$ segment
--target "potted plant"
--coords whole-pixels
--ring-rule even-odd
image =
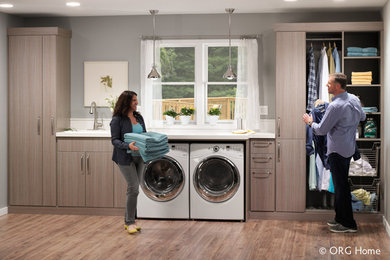
[[[171,109],[167,110],[162,114],[165,115],[166,121],[167,121],[167,125],[173,125],[176,117],[179,114],[174,110],[172,109],[174,108],[169,108]]]
[[[119,97],[118,96],[114,97],[111,95],[110,94],[110,98],[105,98],[106,103],[108,104],[110,109],[113,114],[114,110],[116,103],[117,102]]]
[[[221,113],[221,109],[222,105],[214,105],[209,109],[208,113],[209,117],[209,121],[210,125],[216,125],[218,120]]]
[[[195,110],[193,107],[183,107],[182,109],[181,107],[180,118],[181,122],[184,126],[185,125],[189,124],[191,116],[194,114]]]

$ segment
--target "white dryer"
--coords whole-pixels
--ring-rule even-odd
[[[145,164],[143,172],[140,177],[140,191],[138,196],[137,217],[144,218],[170,218],[189,219],[189,144],[179,143],[169,143],[170,151],[167,155],[160,159],[153,160]]]
[[[244,220],[244,145],[235,143],[229,144],[218,144],[196,143],[190,145],[190,178],[191,182],[190,189],[190,218],[195,219],[210,219],[233,220]]]

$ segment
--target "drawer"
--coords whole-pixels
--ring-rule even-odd
[[[255,141],[251,141],[251,154],[258,153],[274,153],[275,151],[275,142],[270,140],[257,140]]]
[[[251,169],[250,174],[251,174],[251,178],[259,179],[263,179],[270,178],[274,173],[274,169],[272,168],[268,168],[270,169]]]
[[[273,169],[252,169],[251,172],[251,184],[250,207],[251,211],[275,211],[275,175]]]
[[[78,151],[83,152],[87,151],[106,152],[112,152],[113,150],[113,146],[111,143],[111,139],[109,138],[57,138],[57,151],[72,152]]]
[[[274,162],[275,162],[274,158],[274,154],[252,154],[250,158],[250,165],[251,169],[263,169],[265,168],[270,169],[274,169]]]

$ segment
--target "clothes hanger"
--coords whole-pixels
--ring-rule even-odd
[[[323,47],[326,47],[324,41],[322,44]]]
[[[335,41],[334,43],[334,48],[337,48]]]
[[[311,41],[310,46],[312,49],[313,47],[313,45]]]

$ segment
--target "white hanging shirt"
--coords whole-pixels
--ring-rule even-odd
[[[317,72],[320,73],[319,88],[319,99],[326,101],[330,100],[329,99],[329,95],[327,85],[329,77],[328,60],[326,51],[326,47],[323,47],[322,51],[321,49],[321,57],[320,62],[322,62],[322,64],[321,71]]]

